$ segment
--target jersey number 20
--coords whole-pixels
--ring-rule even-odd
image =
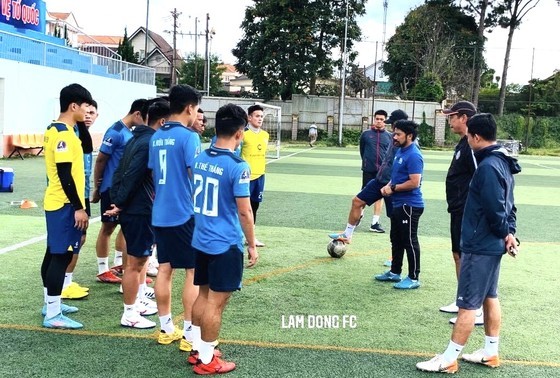
[[[194,174],[194,194],[193,198],[194,206],[194,213],[201,213],[206,216],[217,217],[218,215],[218,204],[219,182],[217,179],[207,176],[205,181],[203,176],[199,174]],[[202,208],[200,203],[202,200]]]

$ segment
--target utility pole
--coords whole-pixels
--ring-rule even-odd
[[[198,17],[195,17],[195,29],[194,27],[195,33],[194,31],[195,39],[194,44],[195,48],[194,50],[195,54],[194,67],[194,79],[195,87],[197,86],[198,80],[198,51],[197,47],[198,43]]]
[[[149,0],[147,0],[146,15],[146,19],[145,36],[145,40],[144,59],[144,65],[147,66],[148,64],[147,56],[148,56],[148,31],[149,11]]]
[[[341,94],[339,104],[339,130],[338,140],[339,146],[342,146],[342,133],[343,125],[344,109],[345,87],[346,68],[347,60],[347,45],[348,23],[348,0],[346,0],[345,24],[343,45],[342,54],[342,67],[341,90]]]
[[[173,8],[175,9],[171,12],[173,19],[173,49],[172,53],[171,72],[171,83],[170,87],[176,85],[176,59],[177,61],[176,52],[176,45],[177,29],[178,25],[177,24],[177,20],[180,14],[182,13],[178,12],[176,8]]]
[[[209,44],[209,37],[210,33],[209,26],[209,19],[210,21],[209,13],[207,13],[206,16],[206,25],[205,36],[206,40],[205,45],[205,63],[204,82],[204,86],[206,93],[207,96],[211,95],[210,94],[210,67]]]

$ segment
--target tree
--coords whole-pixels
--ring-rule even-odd
[[[387,60],[383,65],[383,69],[393,84],[393,91],[406,98],[410,91],[415,86],[418,79],[423,77],[425,73],[440,80],[445,91],[460,97],[467,97],[472,91],[472,81],[474,52],[479,43],[476,23],[473,17],[465,14],[461,8],[452,4],[452,0],[431,0],[411,11],[406,17],[404,23],[397,27],[395,34],[390,38],[387,44]],[[481,64],[486,65],[482,60]]]
[[[190,53],[180,66],[179,71],[179,84],[187,84],[195,88],[205,88],[203,72],[205,68],[205,60],[203,56]],[[216,55],[210,55],[210,95],[216,95],[222,88],[222,80],[221,75],[224,70],[224,68],[217,67],[222,63]],[[195,72],[197,72],[197,77],[195,77]]]
[[[525,15],[537,5],[540,0],[500,0],[498,4],[495,6],[493,15],[497,20],[500,27],[508,29],[508,36],[505,53],[503,70],[501,80],[498,114],[501,116],[503,115],[507,86],[507,77],[510,55],[514,32],[520,25]]]
[[[368,78],[364,73],[364,69],[359,67],[356,65],[351,65],[350,70],[350,74],[346,80],[346,84],[351,91],[355,98],[359,93],[363,91],[371,88],[374,82]]]
[[[418,81],[413,89],[413,93],[415,100],[425,101],[440,102],[445,98],[445,95],[442,84],[437,75],[428,72],[423,75]]]
[[[134,49],[128,37],[127,32],[127,28],[125,27],[123,39],[119,43],[117,48],[117,52],[121,57],[122,60],[128,62],[138,64],[139,60],[139,54],[134,52]]]
[[[244,35],[233,50],[233,54],[238,60],[237,69],[252,79],[254,87],[265,100],[280,97],[284,100],[289,99],[296,93],[303,93],[308,89],[311,95],[316,93],[316,78],[331,78],[336,61],[333,57],[333,48],[341,48],[343,42],[346,1],[349,7],[347,51],[352,49],[354,41],[359,40],[361,32],[355,18],[365,13],[365,0],[257,0],[254,5],[247,8],[241,25]],[[351,61],[356,54],[350,54]]]

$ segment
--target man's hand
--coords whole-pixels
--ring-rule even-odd
[[[80,209],[75,211],[75,223],[74,227],[82,231],[83,231],[87,230],[89,221],[89,218],[87,214],[84,209]]]
[[[519,244],[518,244],[517,240],[513,234],[508,234],[505,239],[505,246],[507,253],[511,256],[515,258],[517,256],[518,252],[518,248]]]
[[[381,188],[381,192],[382,196],[386,197],[392,195],[390,194],[394,194],[393,193],[391,189],[390,183],[388,183],[388,184]]]
[[[249,261],[247,268],[255,267],[254,266],[256,265],[259,258],[259,255],[257,250],[256,247],[252,247],[250,246],[248,247]]]
[[[100,195],[98,189],[94,189],[93,193],[92,194],[91,203],[98,203],[100,200]]]
[[[118,216],[122,209],[118,208],[115,204],[111,204],[110,207],[110,209],[106,210],[103,215],[107,216],[114,217]]]

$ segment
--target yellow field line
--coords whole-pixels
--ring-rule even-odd
[[[220,344],[225,344],[263,348],[280,349],[301,349],[306,350],[329,351],[385,355],[391,355],[407,357],[432,357],[434,353],[384,349],[357,347],[350,347],[327,345],[302,344],[271,342],[252,341],[246,340],[220,339]],[[50,329],[34,326],[30,326],[10,324],[0,324],[0,329],[4,329],[24,331],[34,331],[38,332],[100,337],[121,338],[129,338],[153,340],[156,344],[156,338],[151,334],[114,333],[79,330],[66,330]],[[560,363],[540,361],[501,360],[503,363],[524,366],[535,366],[556,368],[560,368]]]

